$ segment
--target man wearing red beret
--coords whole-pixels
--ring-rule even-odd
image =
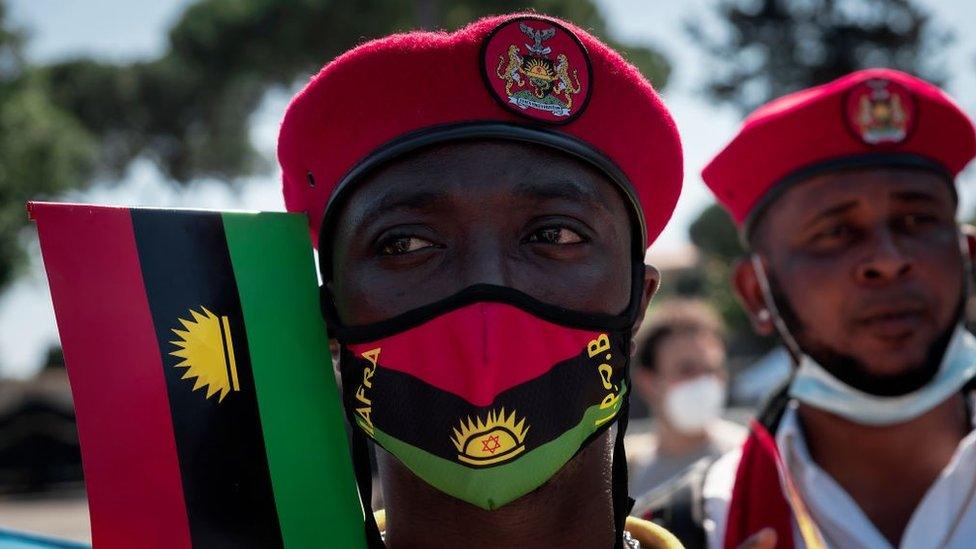
[[[294,98],[283,120],[278,148],[287,209],[306,214],[319,251],[323,310],[332,337],[338,341],[343,403],[352,428],[353,451],[362,501],[368,502],[371,489],[367,442],[375,443],[386,510],[375,517],[367,506],[366,533],[372,547],[675,547],[678,542],[665,531],[645,521],[625,520],[630,509],[622,444],[628,409],[630,340],[658,283],[658,272],[643,263],[644,252],[669,219],[680,191],[682,172],[680,141],[671,117],[648,82],[618,54],[570,23],[532,14],[484,19],[454,33],[408,33],[366,43],[332,61]]]
[[[763,408],[743,448],[692,470],[668,497],[652,496],[648,514],[682,532],[698,546],[733,547],[757,531],[770,530],[764,541],[778,540],[778,547],[971,547],[976,537],[976,434],[973,430],[973,379],[976,374],[976,340],[963,328],[963,313],[970,283],[974,240],[956,221],[955,177],[976,154],[976,134],[972,123],[941,89],[907,74],[881,69],[857,72],[834,82],[778,99],[752,113],[731,143],[704,169],[703,178],[736,221],[751,253],[734,271],[733,284],[757,331],[766,334],[777,332],[797,363],[789,383]],[[693,485],[692,506],[677,503]]]

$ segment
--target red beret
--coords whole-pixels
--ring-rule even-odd
[[[702,177],[746,234],[757,214],[791,184],[823,171],[860,166],[899,165],[932,169],[952,180],[976,154],[976,132],[971,121],[943,91],[928,82],[898,71],[886,69],[870,69],[855,72],[832,82],[779,98],[761,107],[747,117],[737,135],[703,170]]]
[[[509,139],[554,147],[592,164],[617,183],[631,204],[645,244],[658,236],[671,215],[682,187],[682,158],[679,137],[672,118],[647,80],[617,53],[586,32],[566,22],[532,13],[482,19],[456,32],[411,32],[368,42],[344,54],[325,66],[293,99],[284,117],[278,143],[278,156],[283,172],[283,194],[288,211],[307,213],[316,247],[324,218],[331,216],[337,201],[365,172],[396,156],[434,143],[475,138]]]

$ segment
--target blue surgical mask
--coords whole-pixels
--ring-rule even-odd
[[[840,381],[809,356],[801,355],[800,364],[790,388],[790,396],[810,406],[836,414],[858,424],[877,426],[893,425],[915,419],[936,406],[961,389],[965,383],[976,375],[976,338],[960,325],[955,330],[942,359],[938,372],[930,382],[914,392],[894,397],[875,396],[858,390]]]

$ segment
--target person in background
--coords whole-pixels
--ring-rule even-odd
[[[889,69],[869,69],[775,100],[749,115],[737,137],[703,170],[703,178],[735,220],[750,254],[734,267],[732,284],[759,334],[777,333],[795,359],[792,380],[761,409],[743,446],[718,460],[669,496],[636,512],[670,527],[688,547],[733,547],[760,531],[763,539],[750,547],[972,548],[976,539],[976,391],[976,338],[964,328],[964,305],[971,292],[975,240],[971,228],[957,221],[956,177],[976,155],[976,129],[967,115],[940,88],[910,75]]]
[[[716,457],[740,445],[746,436],[746,428],[721,418],[725,406],[728,377],[723,323],[717,313],[707,303],[690,300],[671,300],[654,309],[637,334],[633,383],[638,395],[648,405],[655,421],[650,432],[633,434],[627,438],[626,445],[630,475],[630,493],[637,498],[659,486],[698,460],[709,457]]]

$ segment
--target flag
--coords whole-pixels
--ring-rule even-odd
[[[281,213],[236,213],[31,203],[28,208],[38,230],[75,406],[91,517],[93,541],[95,547],[363,547],[363,521],[324,325],[320,313],[312,250],[304,216]]]

